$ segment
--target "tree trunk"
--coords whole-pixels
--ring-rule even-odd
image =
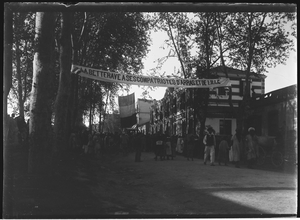
[[[245,80],[246,84],[245,89],[240,107],[239,118],[240,123],[238,124],[239,126],[239,128],[242,132],[242,134],[246,135],[247,131],[246,125],[245,122],[248,116],[249,110],[248,112],[250,97],[250,80],[249,82],[251,67],[253,57],[253,53],[255,44],[253,41],[252,37],[253,37],[252,33],[253,29],[252,24],[252,13],[250,13],[250,18],[248,18],[248,46],[249,46],[247,67],[246,74],[246,78]]]
[[[24,118],[24,110],[23,93],[22,83],[21,70],[20,52],[19,45],[19,41],[17,38],[16,43],[16,74],[18,82],[18,100],[19,112],[19,116],[22,118]]]
[[[70,134],[74,131],[75,131],[75,124],[73,118],[73,112],[75,99],[74,101],[74,93],[75,85],[74,87],[75,82],[74,80],[74,76],[71,72],[70,79],[70,86],[69,95],[68,104],[67,125],[68,125],[67,129],[67,133]]]
[[[98,128],[98,132],[101,133],[101,119],[102,115],[101,110],[101,106],[99,103],[99,110],[100,108],[99,115],[99,121]]]
[[[73,80],[74,85],[73,96],[73,101],[72,118],[72,126],[74,129],[77,125],[76,123],[77,119],[78,105],[78,92],[79,76],[77,75],[72,74],[74,75],[72,76],[74,81]]]
[[[4,63],[3,84],[3,135],[4,148],[6,145],[8,131],[7,120],[7,97],[9,93],[12,86],[12,57],[13,29],[13,14],[11,10],[7,7],[6,8],[4,14],[5,17],[4,22],[5,20],[4,27],[5,31],[4,32],[4,52],[5,54],[4,59]]]
[[[47,168],[50,168],[51,137],[52,136],[51,119],[52,113],[51,111],[52,97],[49,91],[51,91],[53,76],[53,62],[54,34],[55,14],[50,12],[36,12],[36,19],[35,50],[33,66],[33,77],[30,107],[30,121],[29,125],[30,143],[28,165],[28,172],[34,174],[47,173]]]
[[[12,196],[11,196],[13,184],[12,170],[11,167],[13,164],[11,148],[7,146],[8,130],[9,124],[8,126],[7,107],[7,97],[9,93],[12,83],[12,43],[13,35],[12,37],[13,29],[13,14],[11,10],[7,7],[5,7],[4,14],[4,53],[3,60],[4,58],[3,87],[3,158],[5,158],[3,165],[4,170],[3,181],[3,218],[12,218]]]
[[[53,150],[53,155],[54,163],[57,159],[61,159],[61,157],[67,149],[69,136],[69,127],[70,123],[69,118],[70,99],[72,98],[70,94],[71,72],[72,49],[71,44],[71,14],[68,12],[62,12],[61,26],[60,49],[60,69],[59,86],[55,104],[55,119],[54,126],[55,142]]]

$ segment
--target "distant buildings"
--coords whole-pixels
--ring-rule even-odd
[[[259,96],[252,100],[251,105],[252,110],[253,108],[253,113],[247,122],[249,126],[255,127],[258,134],[262,135],[271,136],[275,136],[283,129],[287,131],[295,130],[297,127],[297,105],[296,101],[297,95],[297,89],[296,85],[292,85],[287,87],[270,92],[263,95]]]
[[[114,113],[112,114],[106,114],[105,119],[101,124],[101,132],[106,133],[121,133],[121,127],[120,118],[120,114],[118,113]],[[97,131],[98,131],[98,124],[96,124],[94,130]]]
[[[194,91],[193,89],[180,89],[168,88],[163,99],[159,101],[156,101],[152,107],[151,114],[151,119],[150,123],[151,127],[151,132],[155,133],[159,131],[170,134],[183,135],[187,133],[189,127],[193,127],[195,129],[196,133],[199,132],[200,124],[199,120],[195,116],[193,105],[200,100],[195,100]],[[229,135],[234,134],[236,127],[236,120],[237,116],[230,106],[228,99],[229,97],[229,88],[223,87],[216,88],[209,91],[209,100],[207,113],[206,124],[213,127],[217,134],[224,135]],[[231,80],[232,96],[232,108],[237,109],[245,93],[245,83],[246,73],[243,71],[226,67],[227,77]],[[252,73],[250,77],[250,93],[253,98],[264,94],[265,90],[265,80],[266,76],[261,74]],[[213,78],[226,77],[225,72],[222,67],[218,67],[211,70],[211,74]]]
[[[284,88],[267,93],[252,100],[251,105],[252,110],[253,108],[253,114],[249,117],[247,122],[248,126],[252,126],[256,128],[256,131],[259,135],[275,137],[280,149],[284,151],[285,156],[286,160],[296,161],[297,149],[297,85],[293,85]]]

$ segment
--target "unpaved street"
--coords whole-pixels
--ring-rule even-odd
[[[92,191],[101,198],[101,202],[107,209],[109,214],[147,214],[151,215],[160,214],[180,215],[191,214],[197,215],[218,214],[224,215],[229,214],[296,214],[296,176],[291,174],[253,169],[241,168],[236,168],[231,165],[227,167],[218,165],[214,166],[204,165],[203,160],[197,159],[193,161],[187,161],[183,156],[177,156],[174,160],[156,161],[153,158],[153,153],[142,153],[142,162],[138,163],[134,162],[134,154],[124,157],[120,156],[114,160],[112,164],[102,164],[94,160],[92,161],[93,173],[97,175],[92,181],[95,183],[90,185]],[[83,175],[81,180],[84,181],[85,177],[88,182],[88,177]]]
[[[202,159],[194,159],[194,161],[188,161],[182,156],[177,156],[174,160],[154,161],[154,154],[142,152],[142,162],[134,162],[134,154],[132,153],[125,157],[121,155],[101,158],[102,159],[93,159],[83,156],[74,156],[73,161],[75,162],[71,172],[67,170],[66,174],[55,180],[51,180],[44,184],[45,188],[39,188],[30,189],[25,187],[16,189],[16,204],[14,214],[19,217],[25,216],[55,218],[67,217],[72,218],[102,218],[108,216],[162,216],[179,217],[192,215],[201,216],[220,216],[251,215],[296,215],[297,211],[296,201],[297,191],[296,175],[289,173],[252,169],[248,169],[244,167],[236,168],[232,165],[227,166],[217,166],[204,165]]]

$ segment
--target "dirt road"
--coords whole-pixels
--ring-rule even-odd
[[[25,215],[44,217],[68,217],[99,218],[107,216],[157,216],[182,217],[191,215],[202,216],[261,215],[295,215],[297,211],[296,201],[297,197],[297,180],[295,174],[243,168],[236,168],[232,165],[226,166],[214,166],[204,165],[202,159],[194,159],[194,161],[187,161],[183,156],[178,156],[173,160],[155,161],[153,153],[142,152],[142,162],[134,162],[134,153],[125,157],[120,155],[108,158],[92,159],[82,157],[74,158],[76,166],[72,174],[68,173],[59,181],[55,180],[49,185],[53,186],[50,194],[49,187],[40,190],[38,196],[34,196],[26,202],[27,210],[22,205],[22,199],[17,207],[22,207],[24,210],[15,210],[20,216]]]

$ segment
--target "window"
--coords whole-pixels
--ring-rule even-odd
[[[218,90],[218,95],[226,95],[225,87],[219,87]]]
[[[232,131],[231,133],[232,128],[231,125],[231,120],[220,120],[220,135],[231,135]]]
[[[244,96],[245,94],[246,85],[246,81],[242,79],[241,81],[240,79],[240,86],[239,90],[240,92],[240,96]],[[248,93],[250,96],[250,93],[251,81],[249,82],[250,84],[248,89]]]

